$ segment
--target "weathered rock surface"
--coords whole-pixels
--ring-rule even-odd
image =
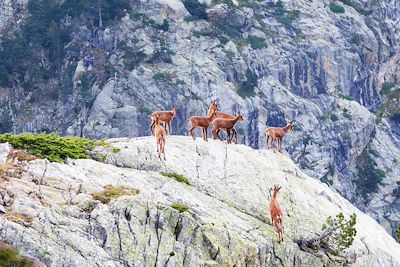
[[[122,18],[107,27],[98,27],[82,19],[63,18],[58,27],[71,26],[71,40],[65,47],[59,74],[41,82],[36,80],[32,83],[34,88],[23,88],[24,81],[33,75],[28,72],[15,75],[12,84],[0,86],[0,121],[8,132],[56,132],[68,135],[81,135],[92,138],[132,137],[148,135],[149,113],[153,110],[166,109],[178,103],[179,109],[172,126],[175,133],[186,134],[188,116],[204,114],[211,99],[220,97],[222,111],[234,113],[240,110],[245,116],[245,122],[238,127],[241,142],[255,148],[264,147],[265,141],[263,132],[266,127],[283,125],[289,120],[296,120],[296,132],[285,139],[288,153],[310,177],[323,180],[363,210],[368,212],[392,234],[400,222],[400,180],[398,163],[400,159],[400,125],[389,118],[399,110],[400,104],[389,113],[382,115],[379,111],[387,105],[383,92],[384,85],[393,84],[393,90],[399,90],[399,72],[400,9],[397,0],[359,0],[337,1],[326,0],[270,1],[204,1],[209,20],[189,19],[191,15],[180,0],[150,0],[132,2],[133,8]],[[363,177],[356,167],[363,153],[378,152],[371,156],[385,176],[375,190],[365,193]],[[28,1],[7,0],[0,3],[0,27],[10,23],[18,30],[17,23],[23,23],[23,12]],[[250,71],[256,78],[254,93],[242,98],[237,91],[248,78],[245,71]],[[344,8],[344,13],[334,12],[329,6],[333,3]],[[169,26],[161,27],[165,19]],[[36,67],[44,62],[34,62]],[[278,3],[283,3],[283,8],[279,8]]]
[[[154,138],[125,138],[108,140],[114,149],[105,147],[95,149],[92,154],[105,163],[89,160],[68,160],[67,164],[51,163],[46,160],[35,160],[23,163],[24,171],[20,178],[10,178],[2,184],[2,191],[12,192],[13,204],[0,219],[0,239],[21,250],[22,254],[36,259],[50,266],[262,266],[324,266],[323,259],[299,250],[293,239],[310,236],[320,231],[322,224],[328,216],[342,212],[346,215],[357,213],[357,235],[353,245],[346,251],[355,261],[354,266],[400,266],[400,245],[374,220],[357,209],[348,201],[325,185],[307,176],[285,155],[268,150],[255,150],[243,145],[228,145],[222,142],[197,140],[193,142],[190,137],[174,136],[168,138],[166,147],[167,161],[158,161]],[[269,198],[269,188],[274,184],[283,185],[279,199],[284,209],[285,241],[281,244],[276,243],[276,234],[271,225],[268,208]],[[91,194],[102,190],[107,185],[131,187],[140,190],[136,196],[122,196],[105,205],[93,199]],[[161,175],[160,171],[173,172],[187,176],[192,187]],[[30,225],[15,222],[6,215],[11,212],[32,219]],[[181,213],[170,206],[174,203],[183,203],[189,207],[188,211]]]

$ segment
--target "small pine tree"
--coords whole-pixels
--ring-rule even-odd
[[[355,228],[356,220],[356,214],[353,213],[347,221],[342,213],[338,213],[334,219],[330,215],[322,226],[322,230],[325,231],[332,232],[327,238],[326,242],[332,250],[333,254],[339,255],[347,248],[351,246],[353,242],[357,232]]]

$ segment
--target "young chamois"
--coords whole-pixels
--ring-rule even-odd
[[[166,161],[165,152],[166,136],[166,132],[164,128],[160,125],[160,117],[162,117],[158,114],[156,114],[154,118],[154,135],[156,139],[157,145],[157,150],[159,158],[161,159],[161,154],[163,154],[164,161],[165,159]]]
[[[232,119],[235,117],[232,115],[227,113],[221,112],[218,109],[218,99],[211,101],[211,103],[207,114],[210,115],[213,109],[216,109],[216,116],[214,120],[218,118],[228,119]],[[234,143],[237,143],[237,133],[235,129],[236,128],[232,128],[232,136],[230,141],[233,141],[231,140],[235,139]],[[217,138],[222,141],[222,139],[219,135],[220,129],[218,129],[215,134],[215,136],[213,133],[213,139],[217,139]]]
[[[155,124],[154,116],[159,115],[159,120],[164,123],[164,127],[167,131],[167,125],[168,127],[168,133],[171,134],[172,134],[171,123],[176,113],[176,110],[177,108],[174,104],[171,111],[157,111],[153,112],[150,116],[152,121],[150,127],[151,132],[153,135],[153,131]]]
[[[201,127],[202,129],[202,136],[205,141],[208,141],[207,136],[207,131],[209,126],[214,118],[216,114],[216,110],[214,109],[211,114],[205,117],[203,116],[192,116],[189,118],[189,122],[191,126],[190,130],[189,131],[194,140],[195,140],[195,136],[193,132],[196,129],[194,128]]]
[[[278,149],[281,153],[282,149],[282,140],[285,135],[288,131],[292,131],[294,130],[292,121],[290,121],[286,126],[282,127],[270,127],[265,130],[265,134],[267,139],[267,148],[269,148],[269,139],[271,139],[271,147],[275,146],[274,145],[274,142],[277,141],[278,143]]]
[[[275,185],[273,189],[273,192],[271,201],[269,207],[273,226],[276,227],[278,234],[278,243],[282,242],[283,240],[284,227],[283,224],[283,213],[282,209],[277,200],[277,195],[279,191],[282,188]]]
[[[239,121],[243,121],[243,118],[239,111],[238,114],[234,117],[230,119],[222,118],[217,118],[212,121],[213,129],[212,133],[214,137],[217,134],[218,130],[224,130],[226,131],[228,135],[227,142],[230,143],[232,139],[231,136],[232,133],[233,135],[233,129],[235,124]]]

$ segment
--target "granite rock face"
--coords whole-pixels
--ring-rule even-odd
[[[375,221],[327,186],[304,174],[286,155],[267,150],[255,150],[243,145],[228,145],[224,142],[196,140],[181,135],[167,138],[167,161],[160,161],[157,157],[154,139],[148,137],[131,139],[125,138],[108,140],[113,147],[98,147],[91,153],[103,162],[92,160],[68,160],[64,163],[52,163],[40,159],[27,162],[14,162],[14,167],[23,170],[19,176],[2,175],[1,196],[8,195],[11,199],[11,205],[4,207],[5,213],[0,216],[0,239],[21,250],[22,254],[51,266],[286,266],[338,266],[322,258],[300,250],[294,239],[311,236],[321,231],[321,226],[327,217],[342,212],[347,216],[353,213],[357,214],[357,235],[353,244],[346,252],[353,261],[352,266],[400,266],[400,245]],[[268,208],[270,189],[275,183],[282,186],[281,193],[278,198],[284,210],[285,240],[281,245],[276,242],[277,235],[271,224]],[[139,190],[137,195],[121,196],[103,204],[91,195],[102,191],[107,185],[122,186]],[[190,182],[190,186],[160,174],[160,172],[173,172],[185,176]],[[176,202],[188,206],[188,211],[180,211],[172,207]]]
[[[80,135],[92,138],[132,137],[148,135],[149,115],[153,110],[168,109],[175,103],[180,106],[172,125],[174,133],[187,134],[189,116],[205,114],[211,99],[220,98],[220,109],[230,113],[243,112],[245,120],[238,128],[240,142],[255,148],[265,148],[264,130],[268,126],[279,126],[295,119],[295,132],[288,135],[284,142],[287,151],[305,173],[328,184],[377,220],[392,234],[400,222],[399,166],[400,154],[400,126],[395,114],[399,114],[399,25],[400,9],[396,0],[300,1],[227,1],[203,1],[207,19],[196,19],[191,9],[180,0],[150,0],[146,1],[134,1],[125,16],[104,27],[79,19],[64,18],[59,27],[72,27],[70,42],[64,46],[64,54],[59,72],[44,81],[35,81],[34,88],[23,88],[23,80],[30,76],[29,72],[16,76],[13,83],[0,86],[0,120],[6,127],[1,131],[18,132],[57,132],[64,135]],[[17,14],[24,21],[27,1],[4,1],[5,11],[0,14],[0,29],[13,22],[10,14]],[[378,175],[365,177],[360,169],[367,158],[374,167],[369,172]]]

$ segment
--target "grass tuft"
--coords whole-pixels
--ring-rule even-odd
[[[177,181],[181,183],[182,183],[186,184],[190,186],[191,185],[189,181],[189,179],[182,175],[178,174],[174,172],[160,172],[160,174],[166,177],[174,178]]]
[[[92,193],[93,199],[98,200],[104,204],[108,203],[112,200],[117,198],[121,196],[127,195],[134,196],[138,194],[140,190],[136,189],[130,188],[123,186],[119,186],[115,187],[110,185],[107,185],[102,192]]]
[[[181,213],[185,212],[189,210],[189,208],[186,204],[182,203],[180,203],[176,202],[172,204],[171,207],[175,209],[176,210],[177,210]]]
[[[21,256],[18,250],[12,248],[0,247],[0,266],[11,267],[24,267],[33,266],[33,263],[27,259]]]

